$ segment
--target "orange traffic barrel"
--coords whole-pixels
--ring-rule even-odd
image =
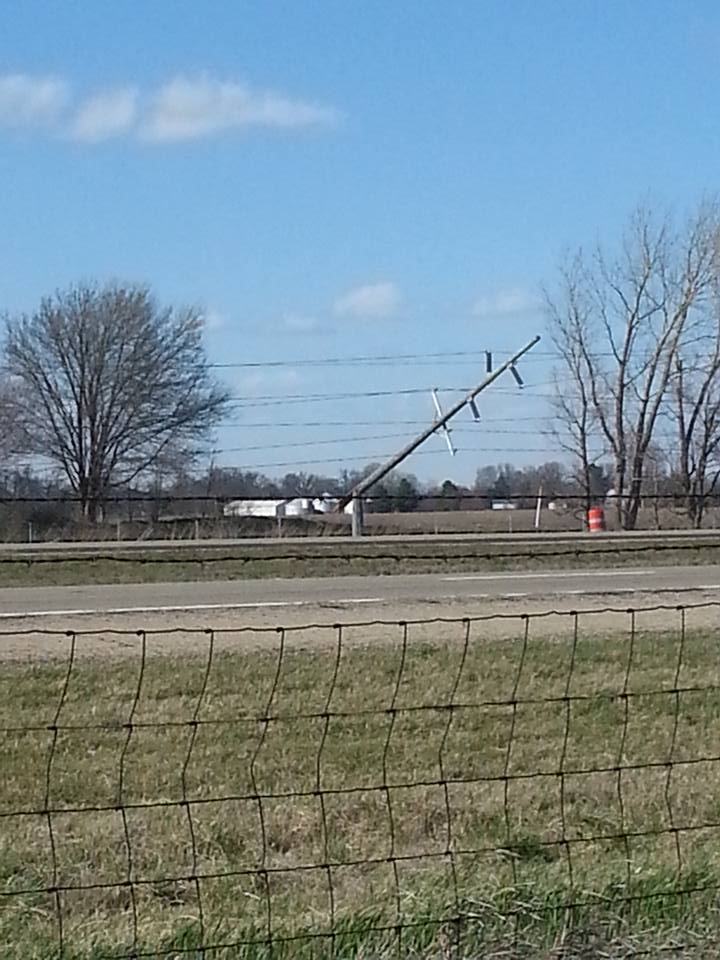
[[[600,507],[593,507],[588,510],[588,524],[589,532],[593,533],[597,532],[601,532],[605,530],[604,510]]]

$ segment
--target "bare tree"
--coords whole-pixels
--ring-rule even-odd
[[[105,497],[114,486],[132,483],[168,456],[190,462],[201,453],[211,431],[225,413],[229,395],[211,376],[202,341],[202,317],[195,309],[160,308],[146,287],[80,285],[42,301],[36,314],[7,320],[4,348],[5,362],[16,387],[15,417],[27,449],[58,464],[79,497],[85,518],[95,522]]]
[[[5,378],[0,383],[0,457],[3,462],[3,467],[17,453],[22,451],[18,449],[21,444],[16,420],[14,390],[9,378]]]
[[[561,372],[555,374],[555,394],[553,400],[556,437],[561,448],[571,455],[577,480],[583,493],[585,514],[593,503],[593,464],[596,457],[593,455],[594,429],[597,423],[589,384],[586,375],[585,333],[591,306],[587,301],[584,287],[585,273],[582,260],[579,255],[568,267],[562,269],[563,299],[561,307],[547,297],[547,307],[550,315],[552,340],[561,360]]]
[[[687,516],[694,527],[701,528],[708,498],[714,493],[720,480],[720,304],[715,300],[709,313],[707,335],[700,333],[688,342],[681,345],[675,360],[675,380],[670,415],[675,424],[677,435],[676,475],[683,494]]]
[[[579,252],[570,267],[562,272],[559,295],[550,299],[550,321],[553,338],[560,350],[566,408],[580,411],[581,423],[599,445],[604,446],[612,460],[617,520],[623,528],[634,529],[641,501],[646,458],[658,420],[671,388],[679,346],[704,309],[716,279],[720,215],[716,204],[704,202],[682,228],[674,228],[668,217],[657,218],[644,209],[634,213],[617,254],[609,257],[602,249],[589,259]],[[577,435],[579,427],[561,405],[558,418],[567,436]]]

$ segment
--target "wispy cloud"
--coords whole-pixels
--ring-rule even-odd
[[[69,100],[69,88],[65,81],[56,77],[44,76],[32,76],[18,73],[0,76],[0,126],[16,128],[41,127],[51,126],[58,121]]]
[[[319,332],[323,327],[322,321],[318,318],[311,315],[294,312],[289,312],[282,315],[279,325],[281,330],[288,333],[295,334],[306,334]]]
[[[69,84],[64,78],[9,74],[0,77],[0,128],[46,128],[77,141],[92,143],[120,137],[129,137],[157,144],[197,140],[260,129],[292,130],[333,125],[339,121],[341,114],[332,107],[266,89],[259,89],[234,80],[221,80],[207,75],[175,77],[155,89],[141,90],[131,86],[89,92],[84,98],[72,97]]]
[[[539,297],[527,291],[518,288],[498,291],[490,296],[483,296],[476,301],[472,311],[475,316],[481,318],[504,317],[531,312],[538,309],[541,303]]]
[[[396,283],[385,281],[376,283],[359,286],[350,290],[336,300],[333,307],[336,316],[360,319],[387,319],[396,315],[402,303],[402,295]]]
[[[210,309],[204,315],[204,326],[206,331],[213,333],[222,330],[227,326],[228,320],[227,315],[218,310]]]
[[[96,142],[124,135],[131,131],[135,123],[138,110],[138,91],[134,88],[121,88],[98,93],[90,97],[80,104],[70,126],[70,134],[74,139],[87,142]]]
[[[331,124],[338,119],[337,112],[331,108],[264,90],[255,90],[241,83],[219,81],[204,77],[195,78],[177,77],[159,89],[153,97],[147,114],[141,127],[141,134],[147,139],[155,141],[192,140],[252,128],[297,128]]]

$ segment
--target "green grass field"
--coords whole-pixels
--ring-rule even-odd
[[[58,955],[58,905],[53,893],[31,891],[59,885],[64,957],[82,959],[140,954],[162,957],[200,956],[199,947],[266,939],[269,919],[273,939],[297,938],[286,943],[227,946],[204,954],[213,957],[565,957],[630,956],[632,950],[682,946],[685,956],[717,956],[720,871],[720,696],[716,636],[705,631],[575,637],[570,617],[556,635],[484,639],[481,624],[454,624],[438,625],[435,639],[403,642],[403,627],[389,627],[386,646],[363,646],[361,632],[347,628],[340,646],[308,647],[301,631],[271,638],[266,648],[234,653],[200,633],[196,658],[153,657],[150,635],[143,665],[141,637],[129,635],[127,656],[114,662],[86,656],[79,637],[70,673],[66,663],[4,665],[0,694],[3,758],[0,805],[0,942],[7,960],[47,960]],[[304,938],[334,929],[335,937]]]

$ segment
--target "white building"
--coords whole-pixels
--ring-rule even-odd
[[[285,511],[284,516],[289,517],[295,517],[306,516],[315,512],[313,501],[308,498],[296,498],[285,501]]]
[[[336,510],[339,503],[339,499],[326,493],[312,501],[312,507],[315,512],[319,513],[328,514],[333,512]]]
[[[264,517],[277,518],[305,516],[314,513],[312,500],[306,498],[293,498],[289,499],[259,499],[230,501],[223,507],[223,514],[227,517]]]
[[[223,512],[224,516],[231,517],[279,517],[284,516],[285,500],[269,499],[255,499],[253,500],[239,500],[231,501],[224,505]]]

